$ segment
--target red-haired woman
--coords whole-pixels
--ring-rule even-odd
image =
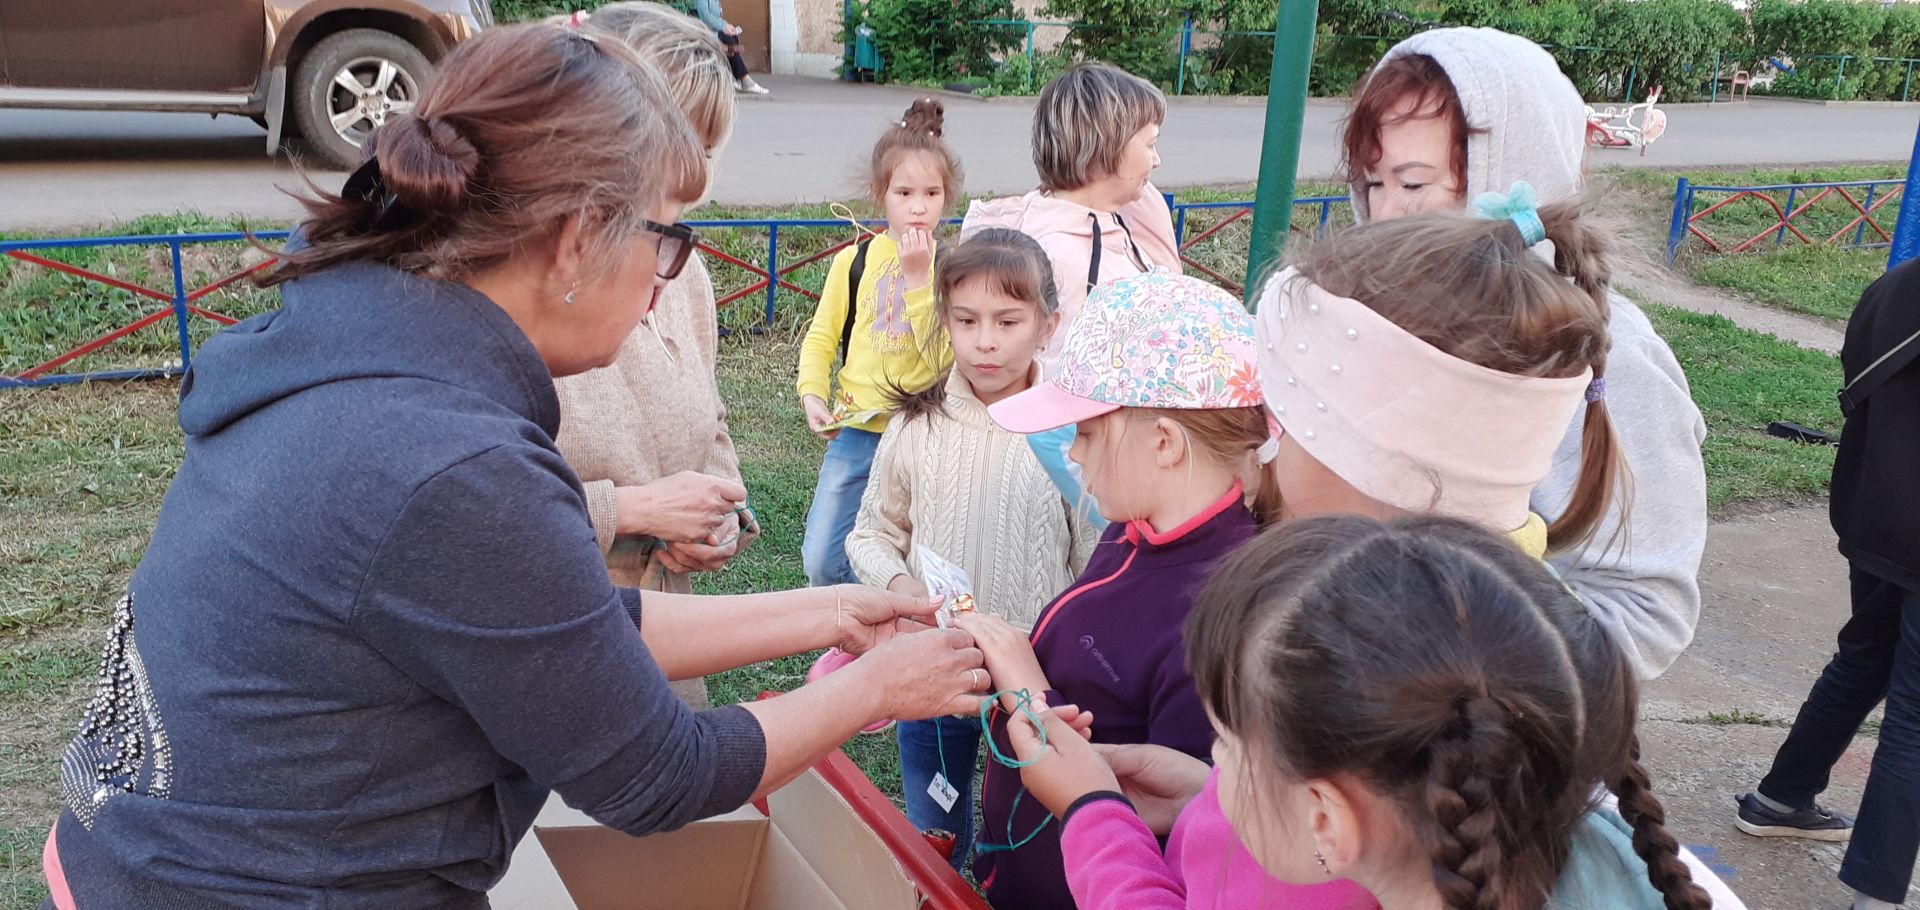
[[[1551,55],[1531,41],[1490,28],[1452,28],[1424,32],[1393,47],[1358,90],[1343,136],[1343,155],[1357,214],[1363,220],[1385,220],[1424,210],[1461,210],[1484,193],[1507,193],[1517,180],[1531,184],[1541,206],[1564,200],[1580,192],[1586,160],[1584,103]],[[1635,304],[1617,293],[1608,294],[1612,343],[1603,393],[1614,419],[1631,480],[1589,546],[1557,555],[1550,561],[1627,653],[1637,675],[1648,680],[1664,672],[1691,641],[1699,616],[1698,572],[1706,534],[1705,476],[1700,446],[1706,432],[1684,374],[1670,349]],[[1570,510],[1582,461],[1581,422],[1568,427],[1548,476],[1535,490],[1532,507],[1552,524]]]

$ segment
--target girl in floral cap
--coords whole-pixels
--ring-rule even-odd
[[[1025,698],[1034,710],[1071,703],[1094,715],[1093,740],[1102,743],[1155,743],[1196,756],[1207,756],[1214,736],[1184,663],[1181,629],[1195,595],[1215,562],[1252,537],[1261,521],[1260,465],[1274,448],[1259,383],[1252,319],[1235,298],[1206,282],[1158,271],[1099,286],[1067,332],[1057,369],[1045,383],[990,407],[991,417],[1011,433],[1032,433],[1078,424],[1071,456],[1083,469],[1088,494],[1111,523],[1081,577],[1041,612],[1031,636],[986,613],[959,617],[986,654],[995,689],[1008,694],[989,726],[999,752],[1011,756],[1006,720]],[[988,764],[974,872],[996,909],[1071,907],[1056,826],[1042,804],[1024,797],[1018,772]]]

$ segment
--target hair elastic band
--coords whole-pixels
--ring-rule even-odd
[[[1605,398],[1606,386],[1606,379],[1602,377],[1596,377],[1589,384],[1584,394],[1584,400],[1588,403],[1600,402]]]
[[[1271,435],[1255,450],[1259,465],[1268,465],[1277,457],[1279,450],[1279,436]]]
[[[1531,247],[1547,239],[1545,227],[1538,213],[1537,193],[1530,183],[1523,181],[1515,181],[1506,194],[1486,192],[1475,199],[1474,208],[1481,217],[1496,220],[1506,219],[1513,222],[1527,246]]]
[[[1277,456],[1279,452],[1280,438],[1284,431],[1277,419],[1269,409],[1266,413],[1269,436],[1256,450],[1256,456],[1259,464],[1263,466],[1270,464]]]
[[[829,210],[836,217],[846,221],[857,230],[877,239],[881,234],[872,230],[862,223],[849,207],[837,202],[830,205]]]

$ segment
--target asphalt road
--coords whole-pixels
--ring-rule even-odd
[[[0,110],[0,230],[77,231],[148,214],[190,211],[265,220],[295,219],[300,208],[284,191],[303,185],[293,157],[266,158],[263,131],[246,119],[182,114],[82,113]],[[725,153],[715,199],[728,204],[773,204],[857,196],[861,164],[872,137],[912,101],[911,90],[772,77],[772,97],[743,99],[735,136]],[[1904,160],[1910,151],[1920,106],[1831,106],[1759,100],[1748,105],[1673,105],[1668,133],[1643,159],[1626,151],[1596,151],[1594,161],[1653,167]],[[1165,163],[1155,180],[1166,188],[1207,183],[1251,182],[1256,174],[1265,110],[1258,102],[1175,100],[1159,146]],[[1022,192],[1035,180],[1027,150],[1031,100],[982,101],[949,97],[947,136],[964,158],[970,192]],[[1302,175],[1327,176],[1337,167],[1335,139],[1344,107],[1339,101],[1309,104],[1302,142]],[[342,174],[322,171],[307,174],[322,186],[338,187]]]
[[[0,230],[78,230],[150,214],[186,211],[286,222],[301,213],[286,191],[302,186],[297,156],[265,157],[265,133],[246,119],[175,113],[70,113],[66,111],[0,111]],[[723,204],[783,204],[858,195],[858,170],[872,136],[912,100],[911,90],[775,77],[773,97],[744,99],[715,196]],[[1788,101],[1673,107],[1667,134],[1644,158],[1613,150],[1596,151],[1596,160],[1657,167],[1890,160],[1907,158],[1920,106],[1815,106]],[[1159,145],[1165,164],[1155,178],[1164,188],[1254,179],[1260,158],[1262,104],[1174,101]],[[971,192],[1019,192],[1034,183],[1027,150],[1030,101],[947,98],[947,135],[964,160]],[[1302,143],[1302,175],[1331,175],[1342,103],[1311,103]],[[341,174],[315,170],[306,177],[337,187]]]

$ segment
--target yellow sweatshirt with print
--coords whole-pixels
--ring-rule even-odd
[[[849,312],[847,286],[857,248],[850,246],[835,255],[815,313],[800,350],[797,387],[799,396],[818,395],[839,417],[871,410],[888,411],[891,387],[913,392],[930,386],[951,361],[951,348],[938,336],[930,274],[922,287],[908,291],[894,240],[884,234],[871,239],[852,314],[854,321],[845,362],[837,373],[838,393],[833,392],[833,367]],[[884,432],[889,415],[883,414],[853,427],[875,433]]]

